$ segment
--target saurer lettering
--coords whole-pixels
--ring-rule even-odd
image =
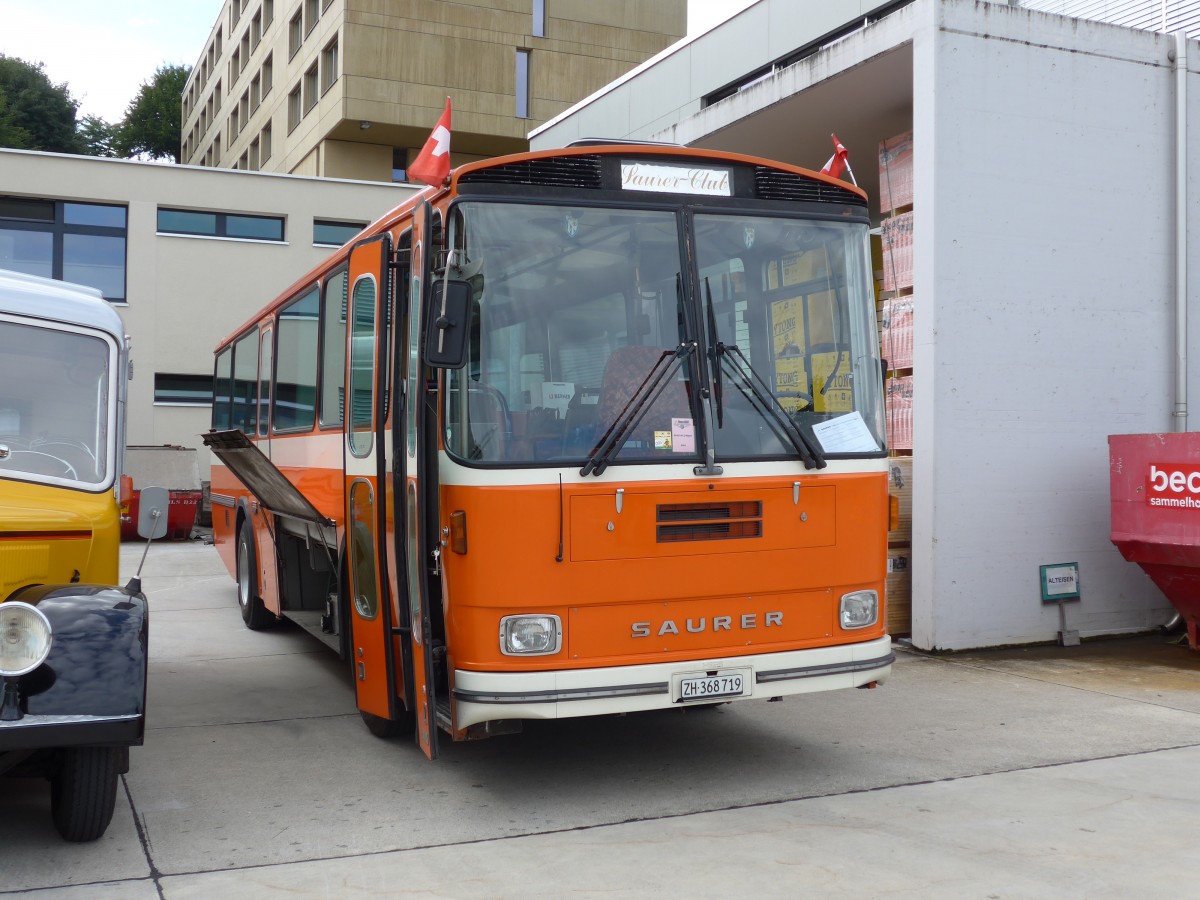
[[[632,622],[632,638],[639,638],[654,636],[678,635],[682,633],[697,633],[755,629],[782,626],[784,614],[780,611],[761,613],[744,613],[739,616],[721,615],[709,617],[689,618],[683,620],[683,629],[672,619],[666,619],[659,622]]]

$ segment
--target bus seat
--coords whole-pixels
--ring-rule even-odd
[[[596,441],[600,440],[625,408],[630,398],[638,391],[664,353],[670,353],[669,348],[646,346],[628,346],[615,349],[606,364],[597,412]],[[671,418],[691,418],[686,382],[680,379],[680,370],[676,368],[669,382],[646,411],[637,427],[629,434],[625,443],[626,449],[654,450],[654,432],[671,431]],[[663,365],[672,364],[669,358]]]

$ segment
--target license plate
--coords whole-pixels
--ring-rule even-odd
[[[728,670],[709,674],[685,675],[678,678],[675,702],[686,702],[720,699],[743,696],[749,693],[750,681],[750,670]]]

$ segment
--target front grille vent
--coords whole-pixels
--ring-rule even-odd
[[[459,177],[459,184],[512,184],[589,189],[599,189],[601,185],[601,158],[597,155],[585,155],[534,159],[467,172]]]
[[[793,173],[781,171],[759,166],[755,170],[755,194],[759,199],[865,205],[863,198],[854,192],[841,187]]]
[[[657,506],[657,543],[667,543],[693,541],[757,538],[762,536],[762,501],[735,501],[726,503],[662,504]]]

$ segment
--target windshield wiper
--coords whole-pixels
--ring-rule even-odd
[[[814,444],[810,443],[796,427],[790,416],[751,365],[737,345],[722,345],[722,358],[728,363],[731,375],[737,376],[750,391],[763,409],[775,421],[801,458],[806,468],[825,468],[827,463],[819,448]],[[734,355],[740,359],[745,369],[733,363],[729,358]]]
[[[681,342],[674,351],[664,350],[639,387],[629,399],[613,421],[580,471],[580,475],[585,477],[590,474],[598,476],[604,471],[629,436],[641,421],[645,414],[670,382],[681,361],[696,349],[696,342]]]
[[[725,345],[718,337],[710,279],[706,276],[704,280],[706,296],[706,313],[709,335],[710,356],[713,363],[713,372],[712,376],[714,396],[716,407],[717,428],[723,428],[723,384],[721,366],[726,349]]]

